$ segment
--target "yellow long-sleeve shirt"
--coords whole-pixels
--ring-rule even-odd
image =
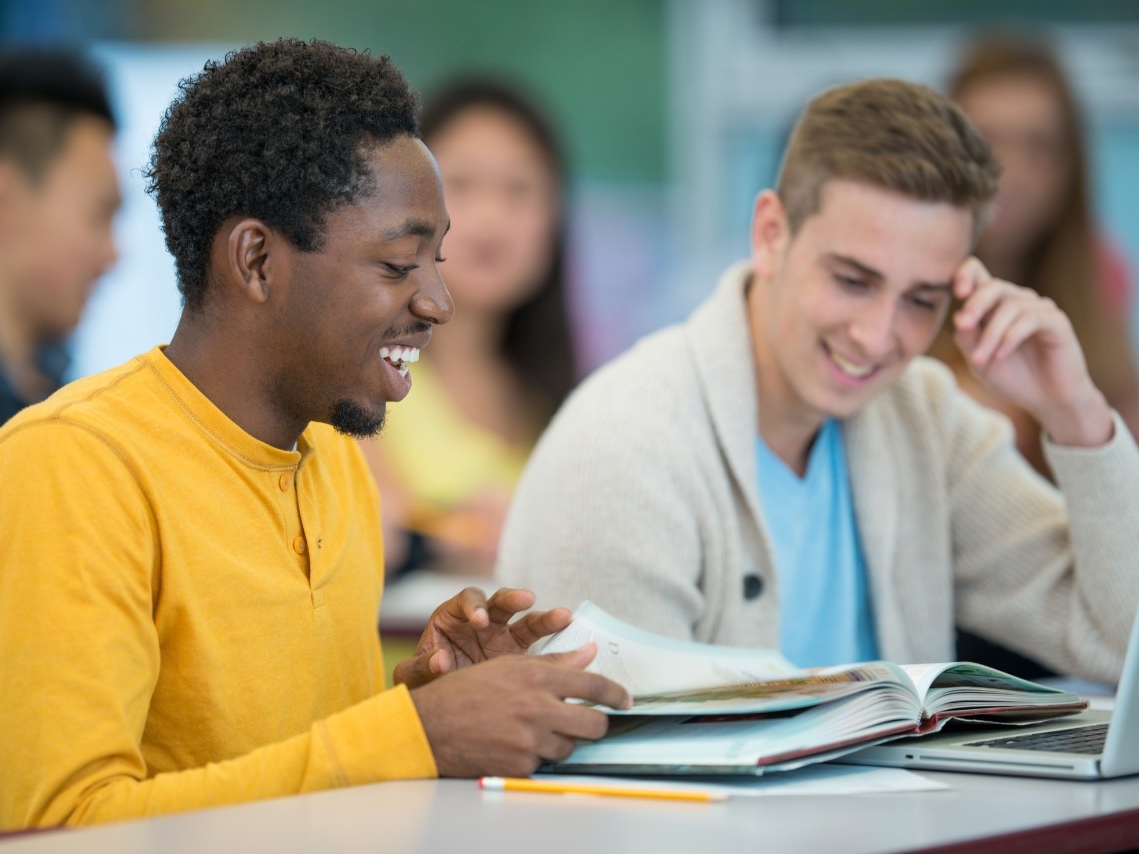
[[[0,827],[91,823],[219,805],[387,779],[435,776],[434,760],[407,690],[383,691],[383,669],[376,627],[383,567],[377,491],[355,444],[323,425],[311,424],[291,453],[251,438],[221,412],[157,348],[121,367],[72,384],[9,422],[0,435]]]

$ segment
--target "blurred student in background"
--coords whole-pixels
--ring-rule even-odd
[[[69,361],[63,343],[79,322],[85,303],[97,279],[116,259],[111,223],[121,201],[112,155],[115,121],[100,71],[82,56],[58,49],[22,48],[0,52],[0,424],[28,405],[40,401],[59,388]]]
[[[995,34],[977,39],[965,52],[950,81],[949,95],[962,107],[994,151],[1003,171],[992,217],[982,235],[976,253],[994,275],[1023,284],[1054,300],[1072,321],[1095,382],[1135,435],[1139,429],[1139,388],[1129,336],[1130,283],[1124,259],[1099,235],[1093,218],[1088,164],[1080,114],[1070,83],[1054,52],[1041,42],[1011,35]],[[1039,472],[1052,478],[1042,452],[1040,426],[1024,411],[993,394],[967,369],[946,328],[933,352],[952,367],[962,388],[980,402],[1006,413],[1015,424],[1018,448]]]
[[[1055,52],[1043,42],[1009,34],[989,34],[968,45],[950,79],[949,94],[971,118],[1001,164],[1002,173],[992,216],[980,239],[976,254],[995,275],[1025,284],[1055,301],[1071,320],[1087,361],[1090,375],[1133,433],[1139,430],[1139,390],[1128,331],[1130,284],[1125,262],[1099,234],[1093,221],[1088,163],[1080,113],[1072,88]],[[967,367],[946,326],[932,352],[952,368],[962,389],[980,402],[1009,416],[1015,429],[1018,449],[1044,477],[1053,478],[1043,454],[1040,426],[1027,412],[992,392]],[[957,657],[986,663],[1031,679],[1053,674],[1048,668],[969,631],[958,631]]]
[[[392,571],[424,567],[489,577],[506,508],[533,444],[574,383],[575,371],[564,285],[563,166],[559,145],[545,117],[519,93],[498,82],[468,80],[444,88],[424,106],[421,135],[436,158],[443,176],[451,226],[443,246],[445,261],[441,268],[456,305],[455,318],[416,367],[416,394],[393,406],[382,438],[363,444],[383,494],[387,564]]]

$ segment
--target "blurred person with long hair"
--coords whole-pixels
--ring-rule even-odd
[[[1133,432],[1139,435],[1139,387],[1128,329],[1130,286],[1126,264],[1116,250],[1102,238],[1093,217],[1088,162],[1080,110],[1067,76],[1053,49],[1041,41],[1008,34],[991,34],[976,39],[967,47],[950,80],[949,91],[993,149],[1003,171],[992,217],[981,235],[976,254],[995,275],[1021,283],[1052,299],[1070,318],[1082,346],[1093,379]],[[995,395],[969,371],[945,329],[933,352],[952,367],[963,389],[980,402],[1008,414],[1016,430],[1018,448],[1040,473],[1051,478],[1042,450],[1039,425],[1024,411]]]
[[[456,317],[416,367],[416,393],[393,407],[381,439],[363,444],[384,499],[388,569],[396,571],[427,566],[466,574],[489,575],[493,567],[501,525],[514,488],[535,441],[574,383],[575,371],[564,285],[563,162],[557,138],[544,114],[515,89],[498,81],[469,79],[446,86],[427,101],[421,120],[421,136],[436,158],[443,176],[451,227],[444,242],[442,271],[456,304]]]
[[[1086,358],[1090,375],[1134,434],[1139,428],[1139,390],[1128,331],[1130,287],[1125,262],[1098,232],[1092,212],[1088,160],[1079,107],[1065,71],[1052,48],[1040,41],[1010,34],[991,34],[975,39],[964,52],[950,79],[949,94],[972,120],[991,147],[1003,170],[992,216],[980,238],[976,254],[995,275],[1025,284],[1055,302],[1070,318]],[[932,351],[949,364],[963,390],[983,404],[1008,415],[1015,429],[1018,449],[1044,477],[1053,477],[1043,454],[1040,426],[1027,412],[990,391],[967,366],[946,327]],[[970,632],[958,631],[958,657],[979,661],[1031,678],[1050,675],[1049,668]]]

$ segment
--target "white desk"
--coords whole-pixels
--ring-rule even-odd
[[[941,773],[928,775],[951,785],[950,791],[843,796],[786,796],[733,799],[726,803],[691,803],[520,793],[484,793],[471,781],[425,781],[389,783],[82,830],[36,833],[0,841],[0,854],[163,852],[167,854],[290,852],[446,852],[450,854],[563,854],[604,851],[700,854],[741,851],[784,852],[853,852],[918,850],[1021,851],[1109,851],[1139,846],[1139,776],[1102,783],[1077,783]]]

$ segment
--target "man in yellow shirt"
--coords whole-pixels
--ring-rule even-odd
[[[0,433],[0,539],[6,547],[0,574],[0,827],[108,821],[396,778],[529,773],[541,759],[565,756],[577,738],[598,738],[606,728],[601,712],[563,701],[573,696],[621,707],[629,698],[618,685],[583,671],[593,650],[540,658],[512,655],[569,621],[564,608],[509,620],[534,602],[527,591],[464,592],[438,608],[413,658],[396,668],[397,688],[385,692],[376,624],[383,574],[378,495],[352,437],[374,434],[382,425],[386,405],[409,392],[408,366],[454,309],[436,266],[447,219],[438,170],[416,134],[415,99],[392,63],[318,42],[280,41],[235,52],[188,81],[162,123],[147,174],[177,266],[185,310],[172,341],[116,369],[72,384],[13,419]]]

